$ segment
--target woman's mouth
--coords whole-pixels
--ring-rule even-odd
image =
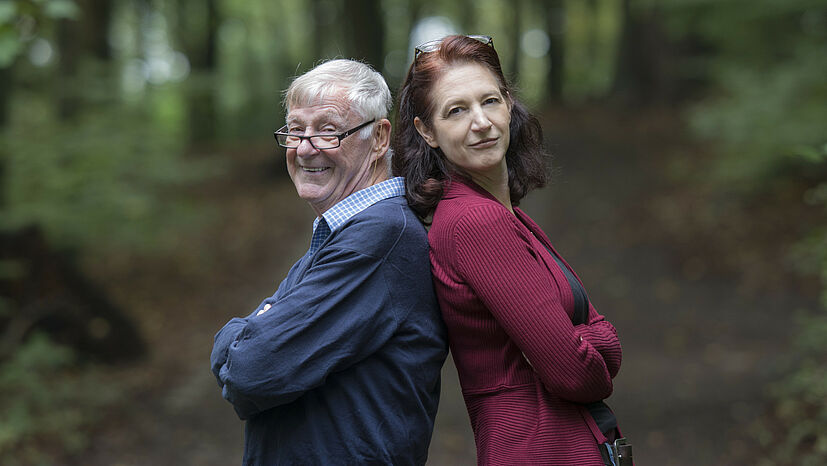
[[[496,145],[498,138],[487,138],[470,145],[470,147],[475,148],[487,148]]]

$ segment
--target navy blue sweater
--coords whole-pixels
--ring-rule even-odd
[[[383,200],[350,218],[343,226],[332,233],[318,251],[306,254],[294,265],[273,296],[263,301],[249,317],[232,319],[216,336],[210,362],[226,399],[232,403],[241,420],[246,419],[244,465],[315,464],[373,464],[424,465],[438,404],[440,370],[447,353],[446,334],[433,289],[425,230],[401,196]],[[256,315],[267,303],[272,306],[265,314]]]

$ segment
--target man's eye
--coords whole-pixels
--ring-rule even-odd
[[[304,133],[304,129],[299,127],[288,128],[288,133],[295,134],[302,134]]]

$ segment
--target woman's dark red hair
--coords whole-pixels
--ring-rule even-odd
[[[449,163],[440,149],[429,146],[415,128],[413,118],[418,117],[427,127],[432,128],[432,118],[436,104],[431,97],[432,88],[444,72],[451,66],[457,64],[476,63],[490,70],[498,80],[501,93],[512,101],[510,130],[510,143],[506,153],[511,201],[514,206],[532,189],[544,186],[548,179],[542,132],[539,121],[514,97],[503,74],[498,56],[493,46],[465,36],[456,35],[444,38],[438,50],[420,54],[411,65],[398,94],[398,111],[397,126],[393,141],[392,174],[406,178],[406,197],[411,208],[423,219],[431,214],[442,196],[445,183],[456,173],[462,174],[461,170]]]

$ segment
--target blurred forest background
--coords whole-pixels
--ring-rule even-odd
[[[207,365],[213,334],[231,317],[246,314],[269,294],[308,245],[313,213],[296,195],[271,132],[282,124],[281,92],[292,78],[326,57],[356,57],[373,64],[396,90],[418,43],[453,32],[490,34],[519,95],[542,119],[554,163],[554,182],[523,203],[583,278],[593,302],[619,328],[625,362],[610,401],[641,465],[755,464],[818,465],[827,464],[827,28],[827,3],[823,0],[307,0],[1,0],[0,5],[0,392],[0,462],[5,465],[221,465],[241,463],[242,425],[220,395]],[[450,360],[428,464],[475,464],[473,440]]]

